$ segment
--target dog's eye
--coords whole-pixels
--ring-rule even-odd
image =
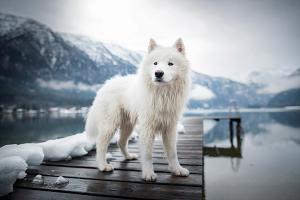
[[[174,64],[171,62],[168,63],[169,66],[173,66]]]
[[[152,64],[156,65],[159,63],[155,62]]]

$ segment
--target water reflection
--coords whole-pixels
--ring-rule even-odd
[[[300,116],[299,112],[283,112],[277,113],[279,112],[275,112],[273,113],[269,113],[269,116],[277,122],[283,125],[299,128],[300,126]]]
[[[293,112],[251,113],[242,113],[242,131],[245,134],[239,139],[235,137],[233,146],[230,141],[230,131],[228,121],[221,121],[216,123],[213,128],[204,133],[205,155],[205,177],[206,199],[268,199],[298,199],[300,195],[299,187],[300,187],[300,125],[300,111],[293,111]]]

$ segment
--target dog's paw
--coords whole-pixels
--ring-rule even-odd
[[[100,171],[105,172],[109,172],[114,170],[113,166],[111,164],[107,164],[107,163],[103,165],[99,165],[99,167],[98,167]]]
[[[137,160],[138,159],[138,155],[136,154],[130,153],[129,155],[124,158],[127,160]]]
[[[157,176],[153,171],[151,172],[146,172],[142,174],[142,177],[145,181],[152,182],[156,181],[157,177]]]
[[[174,168],[170,168],[170,172],[171,171],[173,175],[178,176],[189,176],[189,170],[180,166]]]

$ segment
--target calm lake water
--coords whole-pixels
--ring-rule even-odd
[[[229,129],[228,121],[223,121],[217,122],[208,120],[204,122],[204,142],[206,155],[211,149],[220,148],[218,156],[213,156],[210,154],[205,156],[205,195],[207,200],[214,200],[267,199],[287,199],[291,200],[300,198],[300,111],[290,111],[288,112],[254,112],[242,113],[242,140],[240,140],[240,148],[237,148],[237,140],[234,141],[235,148],[231,148],[229,140]],[[7,144],[33,142],[40,142],[67,136],[75,133],[82,132],[84,128],[84,121],[83,116],[79,114],[67,115],[51,114],[53,115],[44,114],[42,115],[25,116],[19,115],[4,115],[0,116],[0,146]],[[213,115],[219,114],[223,113],[214,113]]]
[[[228,121],[221,121],[217,123],[210,121],[204,122],[205,129],[204,144],[207,148],[216,146],[217,148],[221,147],[226,148],[232,151],[229,155],[226,152],[218,157],[205,156],[205,192],[207,200],[245,200],[262,199],[267,200],[282,199],[295,200],[300,198],[300,111],[294,112],[249,113],[242,113],[242,129],[244,133],[239,152],[232,150],[228,135],[229,129]],[[237,141],[235,141],[235,147],[237,147]]]
[[[7,144],[15,144],[37,142],[41,142],[46,141],[50,139],[55,139],[72,135],[76,133],[83,132],[84,128],[84,116],[81,114],[67,114],[51,113],[53,114],[41,113],[43,114],[28,115],[24,115],[20,114],[16,115],[0,115],[0,128],[1,132],[0,137],[0,146]]]

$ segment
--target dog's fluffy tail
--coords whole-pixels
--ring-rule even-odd
[[[96,139],[98,135],[98,129],[96,124],[94,120],[92,109],[90,108],[87,115],[85,119],[85,131],[87,139],[91,141],[95,142]]]

